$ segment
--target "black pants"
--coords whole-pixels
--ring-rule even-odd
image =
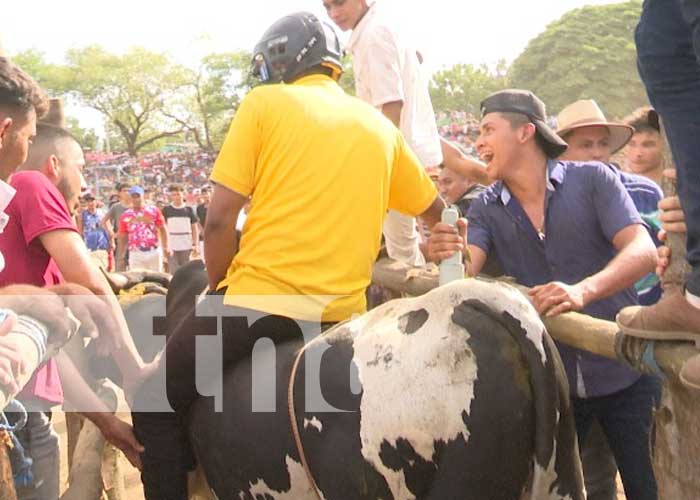
[[[135,397],[132,415],[135,434],[146,449],[141,458],[143,465],[142,478],[146,499],[151,500],[187,500],[187,472],[193,468],[194,462],[183,420],[198,394],[195,382],[196,368],[196,336],[216,334],[217,315],[223,308],[222,325],[222,355],[224,368],[248,356],[259,339],[269,337],[274,343],[302,337],[302,329],[311,328],[310,324],[279,316],[267,315],[262,317],[260,312],[221,305],[224,291],[222,290],[207,298],[213,301],[213,307],[205,307],[209,312],[201,311],[196,315],[194,308],[168,338],[165,359],[157,373],[147,381]],[[163,411],[168,402],[176,412]],[[167,387],[167,398],[164,392],[163,387]]]
[[[610,395],[584,399],[572,398],[579,443],[585,443],[593,418],[597,419],[607,439],[619,469],[627,498],[631,500],[657,500],[657,489],[653,471],[651,456],[652,416],[652,407],[657,406],[660,399],[661,384],[659,379],[650,375],[642,375],[639,380],[629,387]]]

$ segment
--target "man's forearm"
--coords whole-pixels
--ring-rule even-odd
[[[637,238],[628,245],[601,271],[583,280],[580,284],[583,288],[584,303],[588,304],[606,298],[634,285],[637,281],[647,274],[654,271],[656,263],[656,252],[649,236],[645,234],[646,238]]]
[[[197,248],[197,243],[199,240],[199,228],[197,223],[193,224],[192,224],[191,228],[192,232],[192,244],[193,248]]]
[[[442,212],[446,205],[442,198],[437,195],[431,204],[426,211],[419,216],[422,221],[430,228],[441,221]]]
[[[125,263],[125,259],[127,247],[126,239],[118,238],[117,241],[117,250],[115,260],[116,258],[117,263]]]
[[[158,228],[158,229],[161,245],[163,250],[165,250],[169,249],[169,238],[168,233],[164,226],[162,226]]]
[[[214,224],[208,221],[204,237],[204,251],[210,289],[214,289],[225,277],[228,269],[234,256],[234,249],[237,247],[235,225],[231,224]]]

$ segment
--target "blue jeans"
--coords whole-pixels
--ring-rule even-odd
[[[700,295],[700,139],[700,44],[700,0],[645,0],[642,14],[635,36],[637,48],[639,73],[644,83],[651,103],[662,117],[677,169],[679,195],[686,217],[688,229],[687,242],[687,258],[693,270],[687,284],[688,290],[695,295]]]
[[[622,479],[627,498],[638,500],[657,500],[657,488],[652,466],[651,453],[652,407],[658,405],[661,392],[661,383],[658,378],[644,374],[639,380],[627,388],[610,395],[583,399],[572,398],[575,419],[579,443],[584,443],[594,418],[598,420],[613,453]]]
[[[29,411],[26,426],[16,434],[26,453],[33,460],[32,469],[34,484],[27,487],[18,488],[17,494],[18,500],[58,500],[60,491],[59,484],[60,463],[59,438],[45,413],[36,411]]]

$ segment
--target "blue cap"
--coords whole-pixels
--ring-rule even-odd
[[[140,186],[134,186],[129,189],[129,195],[133,195],[137,194],[141,196],[143,196],[145,192],[143,188]]]

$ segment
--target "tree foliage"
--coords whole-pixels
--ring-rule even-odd
[[[69,74],[67,68],[61,65],[53,64],[47,62],[43,53],[34,49],[30,49],[20,52],[12,57],[13,62],[19,66],[36,80],[38,84],[52,96],[57,97],[65,93],[69,78]]]
[[[215,53],[205,56],[196,70],[184,69],[184,84],[180,90],[179,97],[171,108],[163,113],[172,118],[184,128],[201,149],[215,151],[221,146],[231,119],[243,96],[258,83],[249,74],[251,56],[248,52]]]
[[[146,146],[162,138],[181,134],[184,129],[164,113],[174,98],[177,91],[184,83],[183,68],[174,64],[164,55],[148,51],[142,48],[134,48],[121,56],[109,53],[99,46],[89,46],[84,48],[69,50],[66,57],[70,76],[66,88],[69,94],[82,104],[97,110],[117,129],[124,140],[128,152],[133,155]]]
[[[480,102],[489,94],[507,87],[506,71],[507,67],[505,61],[500,61],[494,70],[489,69],[486,65],[476,66],[469,64],[458,64],[435,73],[430,84],[430,93],[434,109],[438,111],[449,111],[453,110],[466,111],[474,114],[478,114]]]
[[[509,72],[511,86],[533,90],[547,105],[549,113],[556,114],[565,106],[579,99],[595,99],[609,117],[622,117],[632,110],[646,103],[646,96],[636,68],[636,54],[633,33],[641,11],[641,0],[632,0],[617,4],[585,7],[571,11],[547,27],[545,31],[530,42],[525,50],[513,63]]]
[[[86,129],[81,127],[77,118],[70,116],[66,118],[66,127],[78,141],[83,148],[88,151],[93,151],[97,149],[99,141],[99,137],[94,129]]]

